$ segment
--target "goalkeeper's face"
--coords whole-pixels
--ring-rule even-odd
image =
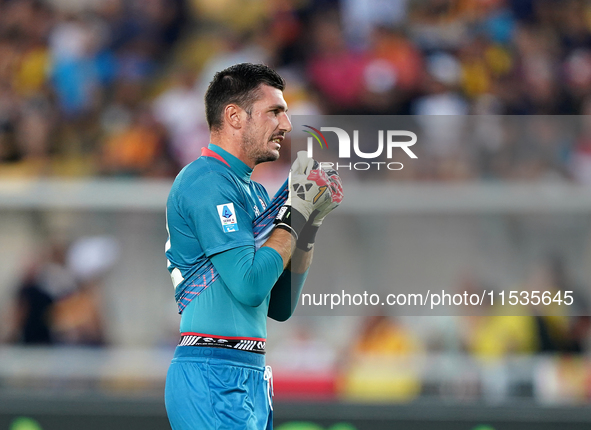
[[[286,134],[292,129],[291,123],[287,115],[287,105],[283,97],[282,91],[271,86],[263,85],[259,88],[260,96],[253,104],[250,116],[248,116],[242,138],[243,149],[247,156],[255,165],[267,161],[276,161],[279,157],[279,150]]]

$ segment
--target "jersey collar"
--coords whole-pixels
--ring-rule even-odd
[[[239,159],[231,154],[220,147],[211,143],[208,145],[208,149],[212,151],[216,154],[222,158],[222,159],[232,170],[239,178],[248,183],[250,182],[251,176],[253,169],[252,169]]]

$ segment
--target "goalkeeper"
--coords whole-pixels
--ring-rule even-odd
[[[206,115],[210,130],[210,145],[202,150],[202,156],[181,170],[173,185],[167,203],[167,226],[169,237],[166,246],[167,261],[181,318],[180,326],[181,338],[168,372],[165,391],[166,410],[173,430],[204,429],[272,429],[272,389],[271,372],[264,359],[267,316],[280,321],[288,319],[294,311],[311,262],[315,235],[325,216],[339,204],[342,198],[342,187],[337,172],[320,170],[315,161],[300,153],[291,168],[289,181],[271,202],[263,186],[251,180],[251,173],[257,164],[278,159],[280,146],[291,127],[283,94],[285,82],[276,72],[263,65],[238,64],[216,74],[205,96]]]

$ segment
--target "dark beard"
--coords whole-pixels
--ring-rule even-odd
[[[275,161],[280,157],[270,151],[264,150],[260,147],[257,147],[257,142],[249,135],[244,135],[242,142],[242,147],[244,148],[245,152],[249,159],[255,159],[255,165],[265,162],[271,161]]]
[[[257,158],[256,159],[255,164],[259,164],[264,162],[275,161],[279,158],[278,154],[276,157],[275,154],[271,153],[268,153],[266,154],[262,154]]]

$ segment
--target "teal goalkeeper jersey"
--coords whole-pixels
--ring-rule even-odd
[[[245,300],[239,300],[220,276],[204,273],[203,268],[209,265],[213,256],[221,264],[232,264],[216,256],[232,255],[227,250],[254,248],[253,220],[262,213],[270,202],[269,196],[263,186],[251,180],[252,169],[235,157],[217,146],[210,144],[201,157],[184,168],[174,181],[167,203],[167,226],[169,238],[166,244],[167,265],[178,297],[181,291],[185,292],[179,306],[181,313],[180,331],[226,336],[236,336],[266,338],[266,321],[269,304],[269,294],[256,306],[245,304]],[[277,251],[266,247],[259,257],[266,257],[265,277],[270,277],[272,283],[276,282],[283,270],[281,257]]]

